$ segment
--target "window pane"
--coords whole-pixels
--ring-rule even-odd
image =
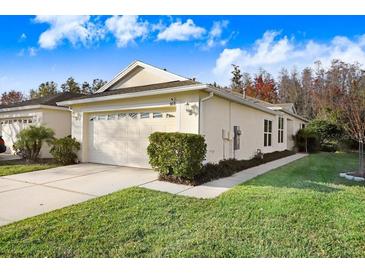
[[[269,121],[269,127],[268,131],[271,132],[272,132],[272,121]]]
[[[117,119],[117,115],[115,114],[109,114],[107,119],[110,120],[116,120]]]
[[[128,114],[131,119],[137,119],[137,113],[130,113]]]
[[[265,132],[264,137],[264,146],[267,146],[267,135]]]
[[[268,134],[268,146],[271,146],[271,139],[272,135],[270,134]]]
[[[139,114],[141,115],[141,119],[149,118],[150,117],[150,113],[146,112],[144,113]]]
[[[119,113],[118,115],[118,119],[122,119],[126,118],[126,113]]]
[[[264,120],[264,132],[267,132],[267,128],[268,120]]]
[[[153,114],[153,118],[162,118],[162,113],[160,112],[154,112]]]

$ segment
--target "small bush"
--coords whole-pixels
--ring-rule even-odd
[[[50,151],[50,152],[56,161],[64,165],[73,164],[77,162],[77,151],[80,150],[80,144],[76,139],[71,137],[72,136],[66,136],[68,137],[61,138],[54,141],[53,146]]]
[[[204,137],[196,134],[182,133],[155,132],[150,135],[149,139],[150,143],[147,149],[149,157],[149,162],[153,168],[159,172],[163,176],[173,176],[188,179],[193,179],[196,174],[198,174],[202,167],[202,163],[206,156],[206,146]]]
[[[33,161],[37,161],[42,147],[44,143],[51,144],[54,139],[54,132],[52,129],[42,126],[30,126],[22,130],[17,134],[17,140],[14,144],[13,147],[17,155],[27,160]]]

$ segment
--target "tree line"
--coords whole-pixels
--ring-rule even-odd
[[[29,99],[34,99],[46,96],[56,95],[57,93],[64,92],[76,93],[85,94],[91,94],[95,92],[103,86],[107,82],[101,79],[95,79],[90,83],[85,81],[81,84],[75,81],[74,77],[70,77],[60,86],[59,90],[57,83],[53,81],[48,81],[40,84],[37,89],[31,89],[27,95],[19,91],[13,90],[2,93],[0,100],[2,105],[7,105],[23,101]]]
[[[230,88],[234,91],[265,101],[273,103],[294,103],[296,109],[299,114],[309,119],[313,119],[319,115],[327,115],[328,111],[336,109],[343,97],[356,89],[361,90],[365,90],[365,72],[358,63],[351,64],[338,60],[333,60],[327,69],[319,61],[315,62],[313,68],[307,67],[300,72],[295,68],[290,71],[284,67],[280,72],[276,80],[269,72],[261,69],[253,77],[248,73],[242,73],[238,65],[233,65]]]
[[[365,177],[364,143],[365,143],[365,72],[359,63],[348,63],[338,60],[333,60],[329,67],[325,68],[319,61],[315,62],[313,68],[307,67],[300,72],[294,69],[289,72],[286,68],[281,70],[276,81],[269,73],[264,70],[260,70],[254,77],[247,73],[242,73],[238,65],[233,65],[230,89],[243,94],[243,96],[249,96],[272,103],[294,103],[296,109],[298,114],[310,119],[310,123],[303,131],[304,136],[315,136],[320,139],[320,142],[328,147],[328,145],[336,145],[349,138],[350,139],[358,142],[359,160],[359,165],[357,173],[361,176]],[[337,133],[343,131],[344,135]]]

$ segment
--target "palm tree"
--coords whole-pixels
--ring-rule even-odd
[[[28,128],[24,129],[17,134],[17,140],[14,144],[14,148],[18,155],[28,160],[33,161],[37,161],[42,147],[45,142],[49,145],[54,141],[54,131],[50,128],[40,125],[42,126],[29,126]]]

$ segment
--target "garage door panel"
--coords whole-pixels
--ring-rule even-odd
[[[167,118],[164,112],[162,118],[153,119],[151,114],[149,118],[142,117],[140,113],[132,112],[123,115],[112,115],[113,120],[107,120],[104,115],[102,120],[97,120],[90,121],[89,132],[89,161],[91,162],[139,167],[149,167],[147,152],[147,147],[149,143],[148,138],[150,134],[156,131],[176,131],[176,122],[175,118]],[[118,117],[116,120],[114,117]]]
[[[1,125],[1,134],[7,147],[7,152],[13,152],[13,145],[16,141],[16,137],[19,132],[23,129],[27,127],[29,124],[28,125],[29,118],[25,119],[16,119],[17,120],[9,119],[1,120],[2,124]],[[27,123],[22,122],[26,120]]]

